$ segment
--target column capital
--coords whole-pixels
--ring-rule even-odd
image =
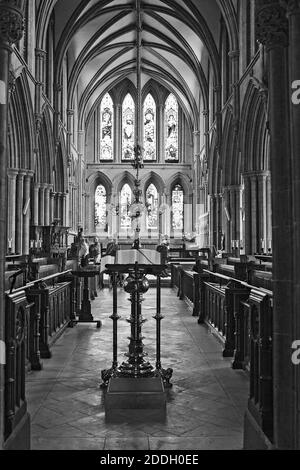
[[[35,52],[36,57],[43,59],[45,59],[47,54],[46,51],[38,48],[37,49],[36,47]]]
[[[228,56],[230,57],[228,58],[235,59],[239,58],[240,54],[240,51],[238,50],[232,50],[234,51],[229,51]]]
[[[22,179],[26,176],[27,172],[26,170],[18,170],[18,178],[22,178]]]
[[[288,16],[290,15],[299,14],[300,14],[300,0],[280,0],[280,4],[281,4],[283,8],[286,8]]]
[[[270,50],[276,47],[288,47],[288,22],[285,9],[278,1],[274,0],[257,0],[256,27],[258,41]]]
[[[241,185],[230,185],[225,188],[229,190],[227,191],[240,191],[241,189]]]
[[[33,170],[28,170],[27,169],[26,174],[25,176],[31,178],[33,177],[35,173],[34,172]]]
[[[222,86],[219,84],[218,84],[213,87],[213,91],[216,93],[218,93],[222,90]]]
[[[48,184],[46,183],[41,183],[40,186],[40,190],[44,191],[45,190],[48,188]]]
[[[193,132],[194,137],[195,136],[199,136],[200,134],[200,130],[196,130],[194,131]]]
[[[263,176],[270,176],[270,171],[268,170],[257,170],[255,171],[249,171],[242,174],[243,178],[249,178]]]
[[[22,37],[24,29],[23,14],[23,0],[10,2],[6,1],[0,1],[0,43],[10,46],[15,43],[19,41]]]
[[[16,178],[17,174],[18,176],[19,170],[17,169],[10,168],[8,169],[7,170],[7,176],[11,178]]]

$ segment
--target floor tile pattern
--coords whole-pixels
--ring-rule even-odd
[[[165,317],[162,323],[162,366],[174,368],[172,389],[167,391],[167,415],[165,421],[152,420],[151,416],[138,413],[120,415],[120,423],[106,422],[103,401],[103,392],[100,388],[100,370],[111,367],[112,355],[112,322],[109,318],[112,312],[112,293],[108,288],[100,292],[92,304],[93,317],[102,321],[102,329],[96,329],[95,324],[80,324],[67,330],[52,348],[53,357],[43,361],[43,371],[32,371],[28,373],[26,386],[29,410],[32,421],[32,449],[109,450],[127,449],[156,450],[185,450],[242,449],[243,433],[243,416],[246,408],[249,380],[246,372],[231,370],[231,359],[222,357],[222,346],[205,326],[198,325],[186,303],[176,298],[176,292],[166,287],[162,291],[162,312]],[[149,289],[142,306],[143,316],[147,321],[143,328],[145,349],[151,363],[155,365],[155,289]],[[119,361],[123,362],[128,343],[129,325],[126,320],[129,316],[130,304],[127,293],[119,288],[118,295],[120,319],[119,324]]]

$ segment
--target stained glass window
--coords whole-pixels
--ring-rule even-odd
[[[135,123],[135,105],[132,96],[128,93],[124,99],[122,107],[122,160],[130,160],[134,159],[134,155]]]
[[[143,114],[144,118],[144,160],[156,160],[156,107],[155,102],[151,94],[148,94],[144,102]]]
[[[146,192],[146,196],[147,216],[147,228],[150,229],[158,229],[158,209],[159,203],[158,192],[156,188],[153,184],[150,184]]]
[[[129,214],[129,210],[132,200],[132,191],[129,185],[128,184],[124,184],[121,191],[120,198],[120,215],[121,219],[120,224],[121,228],[126,229],[132,228],[131,227],[131,219]]]
[[[174,188],[172,192],[172,229],[175,230],[183,230],[184,228],[184,195],[183,188],[178,183]]]
[[[166,161],[178,160],[178,103],[176,97],[171,93],[165,103],[165,156]]]
[[[109,94],[110,93],[106,93],[102,100],[100,110],[100,130],[101,134],[100,143],[100,160],[113,160],[113,102]]]
[[[96,189],[95,194],[95,223],[96,229],[104,230],[106,229],[107,217],[107,196],[105,188],[103,185],[99,185]]]

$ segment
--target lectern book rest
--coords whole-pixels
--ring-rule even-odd
[[[161,258],[160,254],[154,250],[144,249],[133,249],[129,250],[123,250],[117,251],[116,260],[116,264],[135,264],[136,262],[141,265],[148,264],[153,264],[157,265],[161,264]]]

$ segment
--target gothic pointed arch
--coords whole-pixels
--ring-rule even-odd
[[[9,161],[8,166],[11,168],[27,169],[34,170],[34,148],[35,150],[34,122],[32,102],[27,78],[25,74],[22,72],[16,80],[13,76],[12,79],[16,81],[12,88],[9,109],[9,130],[8,143]]]
[[[178,184],[183,187],[184,195],[184,203],[187,204],[191,203],[191,201],[193,190],[190,179],[186,174],[179,172],[174,173],[169,179],[166,184],[166,187],[167,201],[171,202],[171,194],[173,189],[176,184]]]
[[[130,186],[133,191],[134,187],[135,178],[132,173],[131,173],[127,170],[119,174],[114,178],[113,182],[114,194],[119,194],[123,185],[126,183]]]
[[[265,90],[258,90],[251,80],[247,89],[241,115],[241,122],[242,124],[240,133],[241,151],[242,156],[241,167],[241,172],[260,171],[266,171],[270,169],[269,154],[269,132],[267,127],[266,114],[266,99]]]
[[[144,194],[150,184],[153,183],[156,187],[160,195],[162,195],[165,191],[165,183],[160,175],[154,171],[150,171],[152,172],[147,173],[141,180],[142,189]]]

